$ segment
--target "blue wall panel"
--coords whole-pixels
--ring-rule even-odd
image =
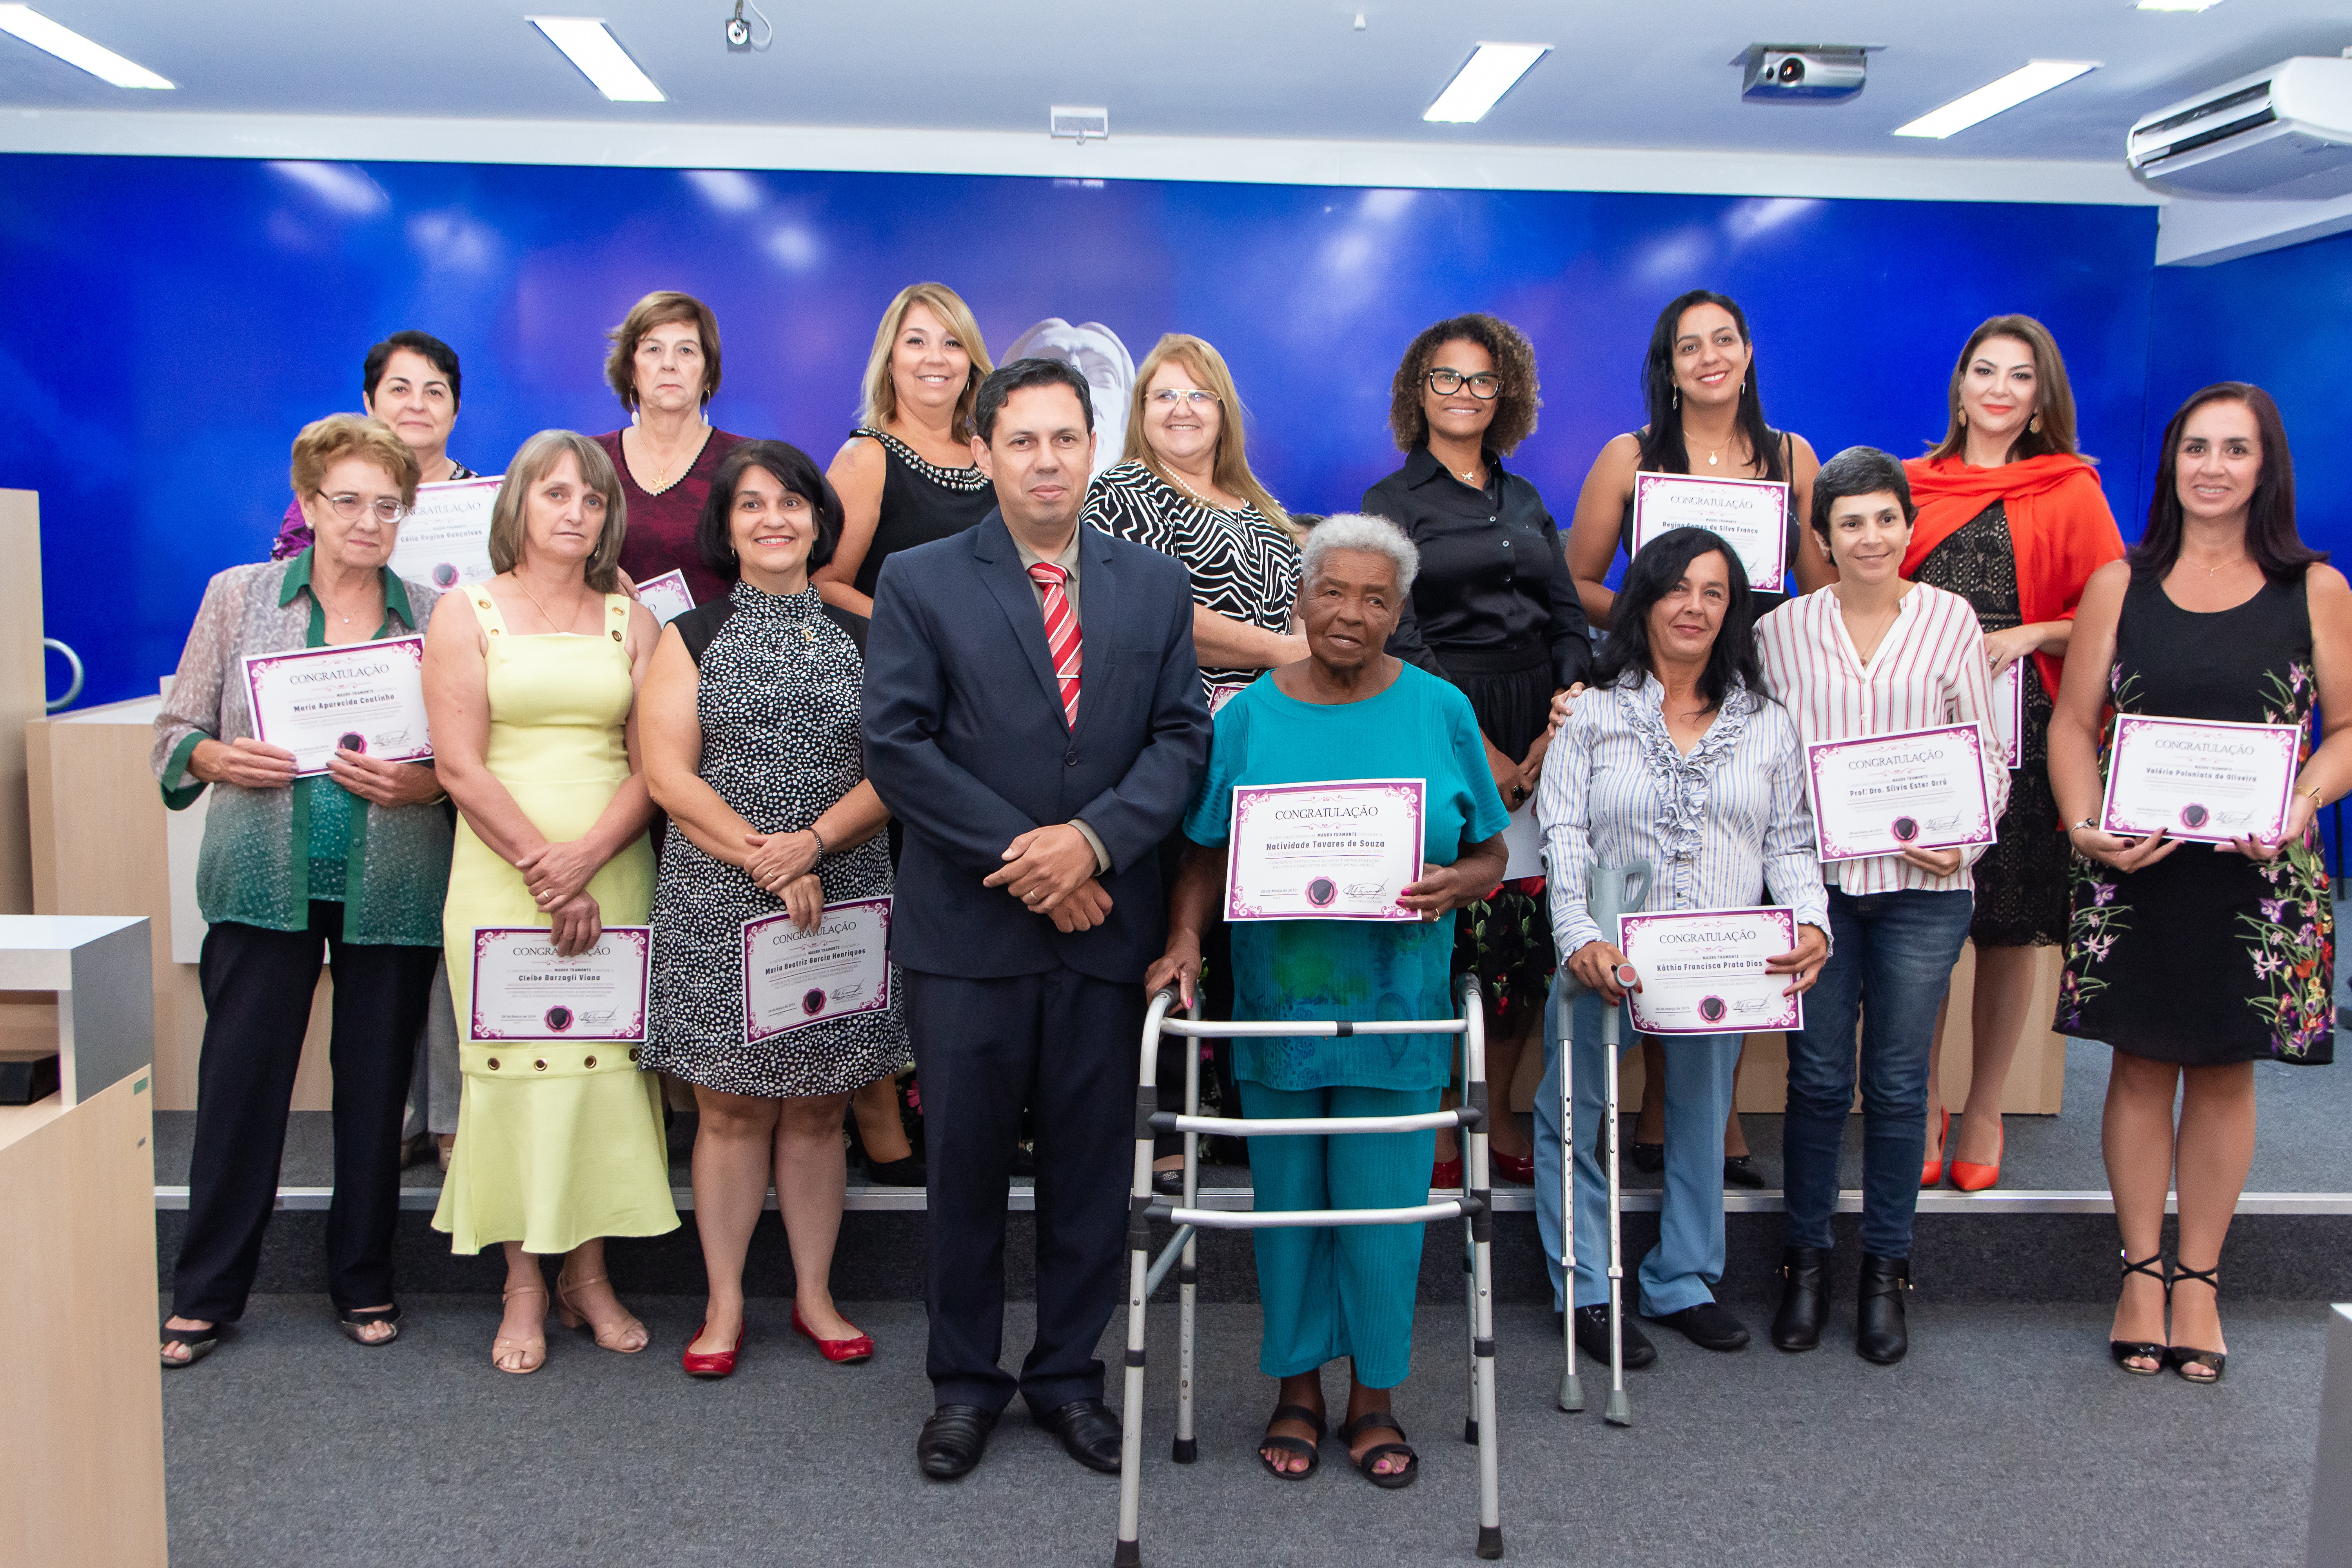
[[[0,484],[42,491],[48,629],[84,653],[92,701],[142,693],[171,668],[208,574],[262,555],[287,500],[287,446],[304,421],[356,404],[358,359],[385,331],[416,325],[448,339],[465,358],[466,395],[452,452],[490,472],[535,428],[610,429],[621,416],[601,376],[603,333],[647,289],[678,287],[708,299],[721,319],[726,377],[712,413],[726,428],[795,440],[826,459],[849,427],[876,317],[899,285],[937,277],[965,293],[995,348],[1046,315],[1109,324],[1139,359],[1163,330],[1199,331],[1225,351],[1254,414],[1254,455],[1273,489],[1297,510],[1344,510],[1398,460],[1383,428],[1390,378],[1403,343],[1438,315],[1485,308],[1520,323],[1540,355],[1547,408],[1518,459],[1564,521],[1598,446],[1638,422],[1637,363],[1657,308],[1676,291],[1704,284],[1739,297],[1755,324],[1768,415],[1828,452],[1864,441],[1909,456],[1942,433],[1944,382],[1966,331],[1989,313],[2024,310],[2051,323],[2070,358],[2085,435],[2121,515],[2141,492],[2152,290],[2153,210],[2137,208],[1051,181],[1003,178],[15,157],[0,160],[0,283],[12,305],[0,328]],[[2242,321],[2208,318],[2218,339]]]

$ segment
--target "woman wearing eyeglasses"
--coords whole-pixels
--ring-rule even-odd
[[[1114,537],[1143,544],[1181,561],[1190,574],[1194,596],[1193,637],[1205,696],[1213,713],[1269,668],[1307,658],[1306,637],[1291,627],[1302,556],[1290,518],[1253,473],[1245,456],[1242,405],[1226,363],[1213,344],[1187,333],[1163,335],[1136,374],[1121,461],[1093,480],[1083,520]],[[1230,1017],[1233,979],[1227,928],[1212,911],[1203,927],[1205,1007],[1212,1017]],[[1156,1140],[1155,1182],[1164,1194],[1181,1191],[1179,1135]],[[1183,1079],[1181,1043],[1171,1037],[1162,1051],[1160,1088],[1181,1093]],[[1237,1103],[1227,1042],[1218,1043],[1218,1080],[1228,1109]],[[1163,880],[1172,887],[1182,847],[1180,835],[1171,838],[1162,864]]]
[[[1518,826],[1532,829],[1531,802],[1542,765],[1554,697],[1580,682],[1591,659],[1585,616],[1554,521],[1536,486],[1500,461],[1533,431],[1540,401],[1533,348],[1516,328],[1490,315],[1472,313],[1439,321],[1412,340],[1393,377],[1389,426],[1406,464],[1366,492],[1361,510],[1397,522],[1420,552],[1421,567],[1389,651],[1454,683],[1472,701],[1493,781]],[[1456,925],[1456,965],[1479,976],[1495,1016],[1488,1037],[1488,1080],[1507,1086],[1539,1019],[1554,963],[1549,911],[1530,833],[1517,877],[1465,910]],[[1489,1127],[1496,1168],[1521,1184],[1533,1178],[1532,1143],[1507,1114]],[[1433,1185],[1460,1185],[1461,1165],[1450,1134],[1440,1132]]]
[[[338,751],[326,773],[298,777],[294,753],[257,738],[243,664],[245,657],[410,637],[425,630],[437,590],[394,576],[387,564],[419,479],[413,450],[382,422],[337,414],[305,427],[292,447],[292,484],[314,542],[289,560],[232,567],[211,580],[156,722],[152,761],[168,808],[184,809],[213,789],[195,878],[199,908],[208,924],[199,967],[206,1008],[187,1219],[160,1347],[164,1367],[184,1367],[209,1353],[246,1306],[275,1197],[290,1100],[323,952],[331,952],[335,976],[332,1032],[334,1182],[326,1235],[329,1293],[343,1332],[361,1345],[384,1345],[398,1334],[391,1252],[397,1213],[403,1102],[437,960],[453,834],[435,767]]]

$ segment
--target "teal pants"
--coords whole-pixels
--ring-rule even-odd
[[[1409,1370],[1412,1319],[1423,1250],[1423,1225],[1277,1228],[1254,1231],[1264,1323],[1261,1370],[1276,1378],[1301,1374],[1341,1358],[1353,1358],[1355,1378],[1369,1388],[1388,1389],[1403,1383]],[[1410,1206],[1427,1203],[1435,1135],[1427,1131],[1251,1139],[1249,1155],[1257,1210]],[[1245,1079],[1239,1084],[1244,1117],[1256,1119],[1391,1116],[1437,1110],[1439,1089],[1395,1090],[1347,1086],[1285,1092]]]

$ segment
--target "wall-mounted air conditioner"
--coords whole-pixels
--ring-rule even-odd
[[[2198,196],[2260,196],[2269,199],[2316,199],[2352,193],[2352,58],[2300,57],[2230,82],[2139,119],[2127,136],[2127,160],[2134,174],[2160,190]]]

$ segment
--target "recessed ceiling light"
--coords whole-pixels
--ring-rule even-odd
[[[131,89],[173,89],[176,84],[21,4],[0,4],[0,29],[117,87]]]
[[[1943,139],[1978,123],[2098,68],[2099,61],[2036,60],[1898,128],[1893,133],[1899,136]]]
[[[1425,122],[1470,123],[1480,121],[1528,69],[1550,50],[1550,45],[1482,42],[1423,115]]]
[[[666,101],[666,96],[611,35],[602,18],[532,16],[527,17],[575,65],[607,99],[615,101],[647,102]]]
[[[2164,12],[2200,12],[2219,4],[2221,0],[2137,0],[2137,9]]]

